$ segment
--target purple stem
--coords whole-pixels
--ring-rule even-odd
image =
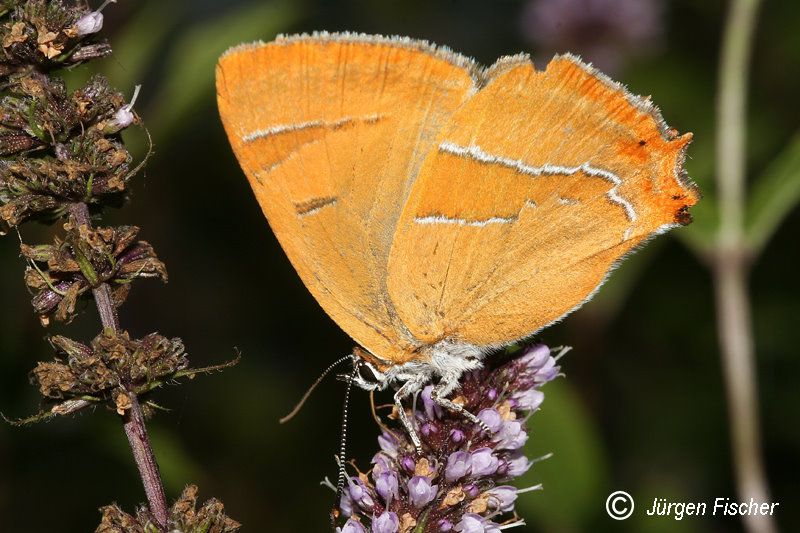
[[[124,417],[124,427],[145,491],[151,513],[159,528],[166,530],[168,523],[168,507],[162,480],[158,466],[148,435],[142,410],[137,396],[133,390],[125,390],[131,404]],[[93,294],[103,327],[116,333],[120,332],[119,318],[112,297],[110,288],[107,283],[103,283],[93,289]],[[84,203],[75,203],[70,205],[70,212],[78,224],[91,228],[91,221],[88,206]]]

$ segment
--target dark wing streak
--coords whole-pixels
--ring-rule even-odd
[[[296,213],[301,216],[306,215],[312,212],[317,211],[322,208],[336,203],[338,197],[334,196],[329,196],[325,197],[316,197],[300,202],[295,202],[294,205]]]

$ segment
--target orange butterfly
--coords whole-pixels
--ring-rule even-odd
[[[690,221],[687,209],[698,201],[698,194],[681,169],[691,134],[679,135],[667,126],[650,100],[638,97],[572,55],[556,56],[544,70],[536,70],[526,54],[502,58],[486,69],[466,57],[413,39],[349,34],[314,33],[236,47],[222,57],[217,68],[218,108],[232,147],[276,236],[305,284],[326,312],[365,349],[355,351],[375,379],[356,378],[356,383],[368,391],[399,383],[394,400],[415,445],[420,443],[399,402],[434,381],[433,400],[453,410],[464,411],[448,399],[463,372],[479,368],[486,353],[529,336],[569,314],[591,298],[619,259],[656,234]]]

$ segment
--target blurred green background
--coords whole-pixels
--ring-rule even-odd
[[[154,331],[183,338],[197,367],[223,361],[240,348],[244,356],[239,367],[164,390],[154,398],[170,411],[158,414],[149,426],[171,500],[188,481],[199,484],[201,498],[218,496],[246,531],[325,532],[332,494],[317,483],[325,476],[334,476],[343,384],[329,380],[289,426],[276,423],[325,365],[349,351],[352,342],[329,320],[302,285],[272,235],[229,148],[216,112],[213,87],[214,60],[230,45],[287,32],[348,30],[425,38],[490,63],[500,56],[526,50],[537,60],[568,49],[594,61],[637,93],[651,94],[672,127],[696,134],[686,167],[704,191],[713,191],[714,112],[718,53],[726,2],[621,0],[277,1],[149,0],[107,6],[106,33],[116,54],[68,73],[73,85],[100,71],[130,95],[134,84],[144,85],[136,107],[155,140],[155,153],[134,187],[133,203],[105,220],[137,224],[168,265],[170,284],[138,283],[121,314],[123,326],[138,336]],[[741,531],[738,521],[709,518],[674,520],[646,518],[641,512],[656,496],[682,501],[710,501],[719,496],[735,497],[711,283],[706,264],[692,249],[714,223],[712,194],[694,210],[697,224],[656,240],[620,267],[597,299],[539,338],[551,345],[569,344],[575,348],[563,361],[567,378],[547,386],[544,407],[532,420],[531,455],[555,452],[553,459],[536,465],[521,483],[544,483],[545,491],[522,495],[518,508],[529,524],[524,531],[667,531],[706,532]],[[98,507],[115,500],[129,510],[145,498],[117,416],[100,410],[23,429],[0,425],[0,532],[91,532],[99,521]],[[790,213],[754,266],[751,281],[766,465],[782,531],[800,531],[800,359],[797,349],[800,211]],[[791,142],[800,124],[800,2],[772,0],[764,3],[757,32],[750,88],[748,173],[758,177]],[[0,411],[15,418],[37,411],[37,394],[25,377],[36,361],[52,357],[44,336],[63,331],[89,340],[99,330],[96,312],[90,308],[71,326],[42,329],[31,313],[21,277],[24,266],[13,234],[0,241]],[[376,446],[367,394],[354,394],[350,429],[351,455],[365,466]],[[630,491],[641,507],[631,520],[615,523],[604,514],[605,496],[617,489]],[[25,241],[46,240],[53,228],[30,226],[24,232]],[[132,130],[127,137],[144,154],[143,134]]]

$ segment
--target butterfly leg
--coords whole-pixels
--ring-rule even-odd
[[[363,390],[370,392],[383,389],[386,386],[379,382],[373,382],[366,380],[363,376],[359,375],[352,376],[352,375],[343,374],[336,377],[343,382],[349,382]]]
[[[420,439],[409,418],[402,403],[402,400],[423,388],[424,382],[417,379],[411,379],[403,384],[396,392],[394,396],[395,405],[399,416],[402,423],[410,437],[415,448],[418,454],[422,453],[421,443]]]
[[[490,428],[474,414],[464,408],[462,405],[458,404],[447,398],[452,392],[458,389],[459,385],[458,378],[454,377],[450,379],[445,378],[431,390],[431,399],[437,404],[464,417],[487,433],[491,433]]]
[[[384,390],[388,384],[388,378],[371,364],[354,358],[356,370],[353,374],[341,374],[337,376],[338,380],[351,383],[366,391],[370,392],[378,390]],[[363,377],[358,369],[363,366],[368,367],[374,376],[372,380]]]

